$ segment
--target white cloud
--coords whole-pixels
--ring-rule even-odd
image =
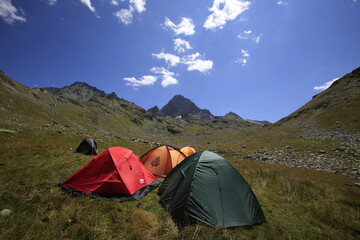
[[[189,66],[188,67],[187,69],[188,71],[192,71],[196,70],[200,72],[205,73],[212,69],[213,65],[213,61],[209,60],[207,60],[197,59],[201,56],[197,51],[197,53],[185,56],[182,60],[182,63]]]
[[[255,36],[251,39],[257,43],[260,43],[262,35],[262,34],[257,35],[259,36]]]
[[[52,6],[56,5],[57,1],[58,0],[47,0],[48,5]]]
[[[18,11],[14,5],[13,7],[11,0],[0,0],[0,17],[7,23],[11,25],[12,24],[16,21],[26,22],[26,18],[22,16],[18,15],[17,16],[17,11]]]
[[[332,80],[327,82],[320,86],[315,86],[314,89],[315,90],[321,91],[326,89],[330,87],[335,81],[339,79],[340,78],[336,78]]]
[[[178,84],[178,81],[175,77],[174,79],[175,73],[171,72],[167,69],[163,67],[154,67],[150,69],[150,71],[156,74],[160,74],[162,78],[161,84],[164,88],[170,85],[173,85]]]
[[[166,87],[170,85],[174,85],[178,84],[178,80],[171,76],[167,75],[163,75],[163,80],[161,81],[161,85],[164,87]]]
[[[249,1],[237,0],[214,0],[213,5],[209,10],[211,13],[206,20],[204,24],[204,28],[209,29],[215,30],[216,28],[222,29],[227,22],[236,19],[240,14],[249,9],[249,7],[251,3]]]
[[[187,71],[191,71],[195,70],[199,71],[203,73],[205,73],[212,69],[213,65],[213,62],[210,60],[206,60],[196,59],[195,61],[190,63],[187,69],[189,70]]]
[[[161,84],[164,88],[168,86],[178,84],[178,80],[175,78],[176,74],[163,67],[154,67],[149,70],[153,73],[161,76],[145,75],[138,79],[131,77],[123,78],[123,80],[127,81],[127,86],[137,87],[141,86],[146,86],[153,85],[160,77],[161,79]],[[135,89],[138,90],[137,88]]]
[[[141,13],[146,10],[145,6],[146,4],[146,0],[130,0],[128,9],[122,9],[114,14],[119,20],[121,22],[126,25],[132,24],[134,12],[136,11],[139,13]],[[116,5],[117,5],[120,3],[116,0],[112,0],[111,4]]]
[[[247,62],[247,59],[245,58],[239,58],[234,61],[237,63],[239,63],[243,65],[241,66],[245,66]]]
[[[92,5],[90,0],[80,0],[83,4],[89,8],[90,10],[91,11],[95,13],[95,9]]]
[[[122,79],[128,82],[126,85],[129,86],[137,87],[140,86],[145,86],[152,85],[157,81],[157,77],[156,76],[147,75],[143,76],[139,79],[137,79],[133,77],[127,77]]]
[[[119,4],[120,3],[116,0],[111,0],[110,3],[111,5],[118,6]]]
[[[186,64],[187,62],[191,62],[196,60],[197,58],[201,56],[199,52],[196,52],[196,53],[189,55],[188,55],[184,57],[183,56],[182,62]]]
[[[247,63],[248,59],[250,56],[249,52],[250,51],[246,50],[241,49],[242,57],[243,58],[239,58],[235,60],[235,63],[239,63],[243,66],[245,66]]]
[[[145,6],[146,4],[146,0],[130,0],[130,6],[131,6],[139,13],[141,13],[146,10]]]
[[[174,50],[178,52],[178,53],[182,53],[189,49],[193,49],[192,48],[189,42],[180,38],[178,38],[173,40],[174,44]]]
[[[133,10],[131,9],[121,9],[121,10],[117,12],[114,14],[119,20],[121,22],[126,25],[130,24],[131,22],[132,24],[133,14]]]
[[[241,49],[242,55],[244,57],[250,57],[249,51],[247,50],[245,50]]]
[[[276,2],[278,3],[276,4],[281,5],[287,5],[289,4],[285,1],[280,0]]]
[[[250,36],[252,32],[251,30],[244,30],[244,32],[239,34],[237,37],[237,38],[246,40],[249,39]]]
[[[180,57],[177,56],[172,54],[162,52],[157,54],[152,54],[152,56],[156,57],[158,59],[164,59],[166,63],[170,66],[176,66],[179,62],[180,64]]]
[[[168,27],[174,31],[176,35],[182,34],[187,35],[193,35],[195,32],[195,26],[193,23],[191,18],[187,18],[183,17],[181,21],[178,25],[174,24],[171,20],[165,17],[165,21],[164,25],[167,27]]]
[[[262,35],[262,33],[261,33],[258,35],[253,34],[251,30],[245,30],[236,37],[242,40],[246,40],[250,39],[254,41],[256,43],[260,43]]]

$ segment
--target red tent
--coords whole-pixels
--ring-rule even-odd
[[[138,157],[130,150],[122,147],[113,147],[108,149],[96,156],[87,164],[63,182],[59,184],[63,189],[67,189],[76,194],[81,193],[89,194],[94,197],[101,197],[121,200],[140,199],[153,189],[159,185],[160,181],[155,178],[152,173],[147,170],[144,165],[140,162]]]

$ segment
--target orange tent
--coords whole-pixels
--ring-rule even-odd
[[[187,157],[195,153],[196,151],[194,148],[187,146],[182,148],[179,150],[187,156],[185,157]]]
[[[152,149],[139,158],[140,160],[151,173],[158,177],[166,177],[169,172],[178,164],[186,158],[186,155],[176,148],[172,147],[168,145],[163,145]]]

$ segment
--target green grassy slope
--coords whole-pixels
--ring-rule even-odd
[[[84,135],[91,135],[102,134],[145,139],[159,142],[170,143],[176,134],[176,138],[186,138],[190,135],[194,135],[195,139],[204,132],[212,132],[217,129],[224,129],[229,132],[231,131],[242,132],[259,127],[254,124],[250,124],[234,121],[222,121],[206,122],[194,119],[173,119],[156,116],[135,105],[124,100],[114,99],[99,96],[86,101],[77,101],[70,98],[54,95],[42,89],[31,89],[11,79],[3,73],[0,73],[0,128],[6,128],[15,129],[21,127],[33,129],[53,128],[65,132],[77,132]],[[193,126],[198,126],[199,131],[194,131]]]
[[[359,95],[360,87],[360,68],[355,69],[355,70],[339,79],[330,87],[319,94],[313,97],[313,99],[296,111],[288,116],[282,119],[275,124],[279,125],[294,122],[298,122],[311,121],[315,123],[320,129],[329,131],[340,128],[350,132],[360,132],[360,93]]]
[[[139,127],[139,123],[145,122],[150,118],[148,113],[135,105],[124,101],[117,101],[113,99],[94,99],[88,102],[81,102],[62,97],[55,96],[45,91],[38,89],[31,89],[16,82],[9,78],[4,74],[0,74],[0,83],[1,87],[0,96],[1,100],[0,105],[0,120],[2,127],[16,128],[20,127],[35,128],[53,127],[63,131],[79,131],[85,134],[90,135],[96,132],[106,133],[104,134],[113,133],[124,135],[136,135],[137,130]],[[139,117],[142,121],[136,122],[135,117]],[[129,134],[133,130],[135,133]]]

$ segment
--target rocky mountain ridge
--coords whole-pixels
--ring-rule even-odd
[[[61,133],[68,133],[73,132],[82,134],[92,135],[96,133],[120,136],[132,138],[143,138],[147,141],[153,141],[169,143],[175,134],[178,141],[188,142],[187,138],[206,139],[206,135],[212,134],[216,131],[221,131],[225,134],[230,133],[234,135],[238,132],[242,133],[255,130],[262,125],[249,122],[237,121],[205,121],[194,118],[169,118],[151,113],[133,103],[117,97],[114,93],[108,94],[83,82],[76,82],[72,85],[61,88],[30,88],[8,77],[4,72],[0,72],[0,117],[0,126],[5,129],[16,129],[20,127],[32,129],[51,129]]]
[[[61,88],[51,87],[41,88],[41,89],[49,92],[55,95],[71,98],[71,99],[81,101],[88,101],[93,98],[98,97],[105,97],[111,99],[115,99],[120,100],[120,98],[113,92],[109,94],[107,94],[103,91],[84,82],[77,81],[69,86],[66,86]]]
[[[209,110],[205,109],[201,109],[194,103],[189,99],[181,95],[175,95],[161,110],[156,106],[147,110],[149,112],[155,115],[160,116],[174,118],[191,118],[208,121],[216,121],[220,120],[229,121],[236,121],[245,122],[256,125],[262,126],[271,123],[267,121],[246,120],[242,118],[238,115],[232,112],[229,113],[224,116],[214,116]],[[77,81],[71,85],[59,88],[53,87],[39,88],[42,90],[58,96],[69,98],[76,101],[85,102],[93,100],[99,97],[111,99],[127,101],[123,99],[118,97],[114,92],[107,94],[103,91],[84,82]]]
[[[236,113],[230,112],[223,116],[216,116],[211,113],[208,109],[201,109],[193,102],[189,99],[181,95],[175,95],[161,110],[156,106],[146,110],[156,115],[174,118],[193,118],[206,121],[229,121],[244,122],[257,125],[263,126],[271,122],[265,121],[247,120],[242,118],[238,115]]]

